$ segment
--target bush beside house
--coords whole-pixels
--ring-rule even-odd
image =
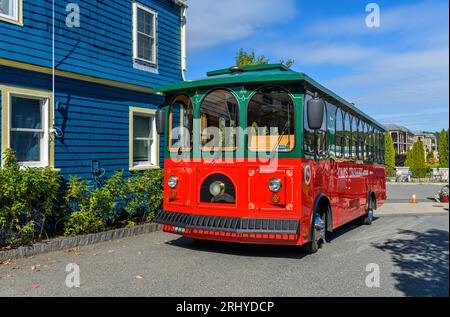
[[[102,185],[92,187],[89,181],[74,177],[67,182],[55,171],[48,168],[20,168],[12,150],[7,150],[3,156],[4,165],[0,172],[0,246],[15,246],[40,240],[51,234],[64,234],[70,236],[82,234],[99,232],[111,228],[132,226],[138,223],[151,222],[154,218],[156,212],[162,208],[163,188],[163,170],[151,170],[130,175],[119,172],[105,181]]]

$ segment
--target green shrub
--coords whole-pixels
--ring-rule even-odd
[[[4,165],[0,172],[0,245],[22,243],[37,238],[41,238],[46,232],[47,220],[54,218],[59,214],[59,208],[57,201],[60,189],[60,178],[59,173],[48,168],[20,168],[16,160],[15,155],[13,150],[7,149],[3,156]]]
[[[102,230],[106,227],[116,227],[119,221],[124,220],[127,224],[136,223],[130,219],[140,218],[144,221],[152,222],[157,212],[162,208],[163,196],[163,180],[164,176],[162,170],[148,170],[150,171],[140,172],[127,177],[121,172],[116,173],[106,181],[102,187],[93,190],[89,190],[89,183],[76,177],[72,177],[68,183],[68,188],[65,197],[66,202],[70,211],[75,214],[82,213],[82,215],[71,216],[66,225],[65,235],[75,235],[83,233],[91,233],[97,226]],[[76,220],[84,221],[78,226]],[[92,226],[86,225],[90,223],[97,224]],[[84,232],[84,228],[89,229]]]
[[[86,210],[85,210],[75,212],[70,215],[65,228],[64,234],[67,236],[74,236],[82,234],[86,234],[99,232],[105,230],[105,222],[96,214]]]

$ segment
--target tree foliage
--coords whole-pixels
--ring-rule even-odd
[[[388,131],[385,135],[385,157],[386,171],[388,175],[393,175],[393,174],[395,167],[395,150],[393,140],[390,133]]]
[[[419,141],[415,142],[412,149],[408,149],[407,156],[406,164],[410,169],[412,171],[413,177],[417,178],[421,178],[425,177],[427,173],[427,169],[425,151],[424,147],[423,142],[419,140]]]
[[[269,59],[264,55],[257,56],[254,49],[250,52],[245,51],[242,47],[238,52],[236,56],[236,65],[242,67],[247,66],[258,65],[262,65],[269,64]],[[288,59],[287,61],[281,60],[280,59],[280,63],[285,65],[289,68],[293,67],[294,61],[293,59]]]
[[[444,168],[448,168],[449,166],[449,136],[447,131],[443,129],[439,136],[438,146],[439,156],[440,166]]]

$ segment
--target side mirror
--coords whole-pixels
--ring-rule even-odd
[[[314,130],[318,130],[322,127],[325,108],[325,104],[324,100],[316,95],[313,99],[310,99],[307,103],[307,116],[309,128]]]
[[[165,111],[163,110],[158,110],[156,113],[156,118],[155,116],[156,124],[156,129],[158,134],[160,134],[160,135],[165,133]]]

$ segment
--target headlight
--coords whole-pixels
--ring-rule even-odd
[[[174,176],[170,176],[167,183],[169,187],[173,189],[174,188],[178,185],[178,177]]]
[[[225,191],[225,185],[224,183],[220,181],[216,181],[211,184],[209,189],[212,196],[216,197],[217,196],[223,195]]]
[[[277,178],[274,178],[269,181],[269,187],[270,191],[275,192],[277,192],[281,190],[282,184],[281,180]]]

